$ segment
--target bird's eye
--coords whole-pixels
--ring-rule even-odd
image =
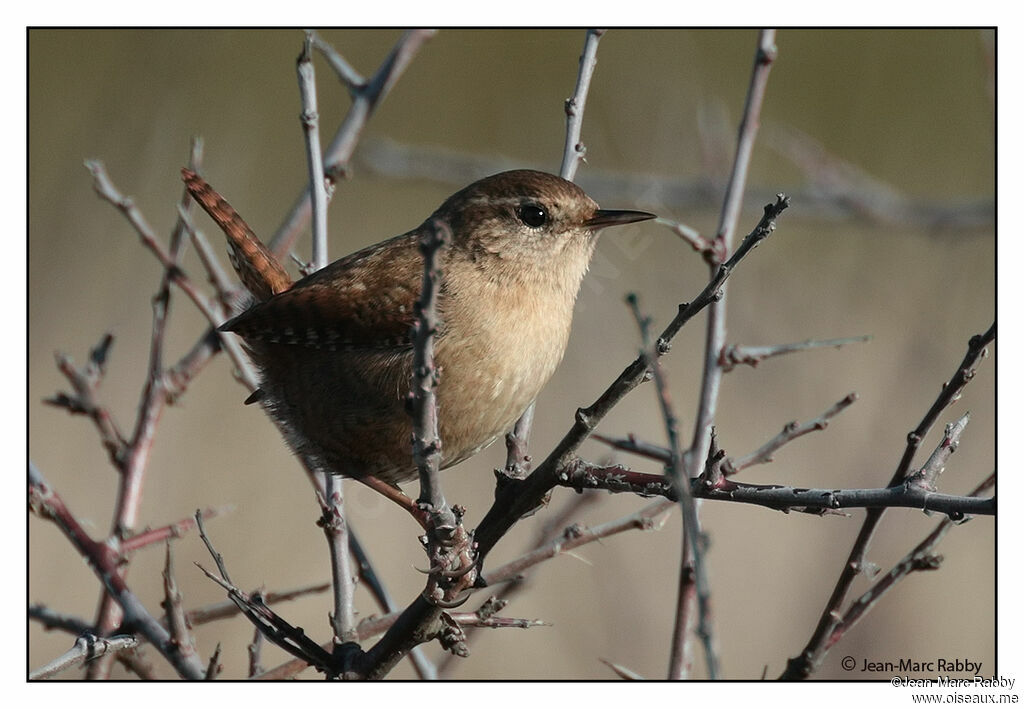
[[[522,222],[528,226],[534,228],[538,228],[547,223],[549,216],[545,208],[539,205],[531,203],[527,203],[520,206],[517,211],[517,215]]]

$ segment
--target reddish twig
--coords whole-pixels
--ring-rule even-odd
[[[57,493],[46,481],[36,467],[29,463],[29,502],[32,509],[41,516],[55,522],[79,553],[84,557],[103,584],[108,594],[122,609],[125,621],[136,631],[145,636],[175,668],[182,677],[188,679],[202,679],[204,671],[193,656],[184,655],[166,630],[147,610],[126,584],[120,568],[120,554],[108,545],[94,541],[85,531]]]

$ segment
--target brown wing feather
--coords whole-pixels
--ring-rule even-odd
[[[414,306],[419,293],[422,268],[418,252],[416,232],[410,232],[343,258],[297,282],[290,289],[256,305],[222,325],[220,329],[237,333],[248,341],[290,345],[335,351],[370,349],[407,349],[410,345],[409,333],[415,317]]]

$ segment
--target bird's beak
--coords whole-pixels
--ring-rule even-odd
[[[597,229],[611,226],[622,225],[656,218],[656,215],[642,211],[626,210],[614,210],[598,209],[591,218],[586,221],[586,226],[592,229]]]

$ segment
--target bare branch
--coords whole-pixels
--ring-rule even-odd
[[[333,180],[344,174],[367,121],[425,42],[436,33],[432,30],[410,30],[405,32],[371,79],[358,85],[347,84],[354,97],[352,106],[324,153],[324,177]],[[270,242],[270,248],[279,258],[290,251],[292,246],[312,215],[310,185],[307,185]],[[325,52],[323,40],[315,40],[315,48],[330,59],[332,54]],[[345,72],[347,80],[355,78],[354,72]]]
[[[233,601],[228,600],[191,610],[186,613],[187,622],[193,627],[222,619],[233,617],[242,611]],[[275,592],[254,591],[251,595],[259,594],[265,604],[273,604],[327,591],[332,585],[328,582],[323,582],[285,591]]]
[[[209,578],[226,590],[230,599],[241,611],[267,638],[286,651],[332,676],[336,675],[332,656],[312,640],[299,628],[294,627],[270,609],[257,594],[250,596],[233,584],[230,580],[222,555],[217,552],[206,533],[200,517],[196,515],[200,536],[217,565],[220,572],[220,576],[208,571],[197,563],[196,566]]]
[[[834,629],[825,646],[826,650],[833,646],[890,591],[900,582],[916,571],[925,571],[938,569],[944,558],[933,550],[956,522],[951,517],[941,521],[932,532],[902,559],[886,574],[877,580],[869,590],[853,602]],[[973,490],[968,493],[968,497],[975,497],[988,490],[995,484],[995,473],[992,473]]]
[[[596,55],[599,42],[606,30],[590,29],[587,33],[579,64],[580,64],[575,90],[572,97],[566,100],[565,109],[567,119],[565,144],[560,172],[560,176],[564,179],[572,181],[580,163],[585,160],[586,148],[581,139],[583,112],[596,63]]]
[[[309,183],[311,192],[312,230],[312,270],[318,270],[327,265],[327,192],[325,187],[323,157],[321,152],[314,66],[312,60],[314,37],[313,32],[307,32],[301,53],[297,62],[297,67],[302,107],[301,118],[306,147]]]
[[[858,396],[854,393],[850,393],[816,418],[803,424],[794,421],[785,425],[779,434],[752,453],[738,459],[726,458],[721,465],[722,473],[728,477],[748,467],[758,464],[772,462],[772,455],[784,445],[808,433],[825,430],[832,419],[855,402]]]
[[[347,520],[344,514],[342,482],[340,476],[325,472],[324,478],[325,490],[324,496],[317,495],[321,508],[322,514],[318,522],[327,538],[331,563],[334,610],[331,616],[331,623],[336,644],[354,643],[357,639],[354,603],[355,581],[349,550],[350,542]]]
[[[714,242],[703,235],[697,230],[685,224],[670,219],[659,217],[654,222],[667,227],[686,242],[697,252],[703,256],[706,260],[714,258],[715,252]]]
[[[713,273],[720,268],[718,264],[725,261],[730,252],[746,185],[746,180],[760,118],[760,112],[769,73],[777,53],[775,45],[775,29],[764,29],[759,34],[753,69],[740,125],[737,150],[727,187],[714,244],[716,258],[707,262]],[[718,361],[725,343],[726,322],[726,285],[723,280],[717,299],[709,305],[705,342],[705,357],[700,398],[694,424],[692,441],[683,458],[684,467],[688,474],[694,474],[707,458],[710,446],[711,430],[716,415],[719,389],[723,370]],[[726,265],[746,247],[753,248],[747,238],[727,261]],[[789,203],[780,195],[775,208],[780,212]],[[765,210],[766,218],[770,211],[770,205]]]
[[[195,527],[195,517],[189,517],[171,524],[145,531],[124,539],[121,545],[122,553],[127,554],[150,545],[162,542],[170,539],[179,538]],[[230,505],[202,510],[201,515],[203,519],[210,519],[226,513],[234,507]]]
[[[105,361],[113,341],[113,336],[107,332],[96,347],[91,350],[89,361],[81,370],[76,368],[73,361],[68,355],[61,353],[55,355],[58,369],[68,380],[73,390],[72,394],[61,392],[43,402],[67,409],[70,413],[86,415],[92,420],[99,433],[101,441],[115,467],[121,469],[128,444],[126,438],[122,435],[109,410],[97,403],[96,394],[104,373]]]
[[[146,609],[128,587],[118,567],[118,556],[107,545],[95,542],[86,533],[79,522],[69,511],[58,494],[45,480],[34,464],[29,463],[29,501],[32,509],[38,514],[56,523],[63,533],[88,562],[111,596],[122,609],[126,622],[143,635],[168,659],[182,677],[189,679],[202,679],[204,670],[194,656],[187,656],[182,653],[166,630]]]
[[[684,466],[677,421],[670,398],[668,383],[650,335],[650,320],[641,313],[636,296],[632,294],[627,299],[639,327],[642,341],[642,356],[653,375],[657,398],[666,430],[670,457],[666,468],[679,501],[683,518],[683,529],[681,569],[692,566],[693,574],[681,573],[677,594],[677,610],[670,654],[669,679],[682,679],[685,675],[689,603],[683,602],[692,595],[689,586],[693,585],[699,610],[697,633],[702,640],[709,679],[718,679],[718,659],[715,651],[710,611],[710,587],[704,551],[704,542],[697,511]]]
[[[163,572],[164,588],[164,598],[163,605],[166,615],[166,624],[170,631],[173,642],[179,646],[183,655],[193,655],[197,652],[194,639],[189,628],[182,602],[182,596],[174,576],[173,558],[171,542],[167,541],[166,546],[165,568]]]
[[[928,490],[918,485],[901,484],[885,488],[849,489],[819,489],[767,484],[756,484],[724,479],[718,486],[709,485],[703,477],[690,478],[691,492],[695,498],[737,503],[753,504],[786,512],[793,511],[820,514],[844,509],[901,507],[945,514],[956,520],[969,515],[995,515],[995,500],[943,494]],[[577,458],[564,468],[558,485],[579,491],[591,489],[633,493],[645,497],[658,496],[678,502],[671,479],[663,475],[639,472],[617,465],[600,466]]]
[[[442,457],[441,442],[438,430],[436,392],[438,373],[434,359],[434,338],[440,327],[440,320],[437,307],[443,276],[441,265],[444,252],[451,243],[452,236],[450,228],[446,223],[434,220],[424,231],[419,244],[425,262],[420,297],[416,304],[416,321],[413,327],[413,357],[412,408],[414,434],[413,455],[419,472],[420,490],[419,505],[428,511],[436,532],[446,537],[453,535],[456,522],[446,501],[440,483],[439,474]]]
[[[841,608],[854,581],[865,566],[867,549],[884,512],[884,508],[876,508],[869,511],[841,571],[837,582],[814,631],[803,651],[796,658],[791,658],[781,679],[805,679],[815,671],[827,651],[825,645],[839,621]],[[986,348],[995,338],[995,322],[984,334],[971,337],[966,354],[949,381],[943,386],[941,391],[915,430],[908,435],[908,443],[901,459],[889,483],[889,487],[901,485],[905,482],[913,459],[923,439],[944,409],[958,398],[964,387],[973,377],[979,361],[988,354]],[[994,499],[991,506],[994,513]]]
[[[107,638],[99,638],[90,634],[79,636],[72,648],[64,654],[43,666],[30,672],[28,676],[29,681],[47,679],[54,676],[62,671],[110,653],[116,653],[122,650],[134,648],[138,645],[138,640],[133,636],[118,636]]]
[[[488,585],[495,585],[516,579],[528,568],[594,541],[634,529],[649,531],[660,529],[667,520],[669,510],[674,506],[674,501],[660,500],[644,507],[636,512],[606,523],[590,528],[577,524],[567,526],[560,536],[497,568],[488,574]]]
[[[955,452],[959,444],[959,440],[970,418],[969,411],[955,422],[947,424],[943,438],[923,467],[916,473],[909,476],[906,483],[909,486],[919,486],[928,493],[937,489],[936,483],[939,477],[944,470],[949,457]]]
[[[856,336],[852,337],[823,340],[806,340],[802,342],[767,346],[753,346],[731,345],[723,348],[720,357],[720,364],[724,372],[732,371],[736,366],[742,364],[755,367],[766,359],[773,357],[816,348],[839,348],[848,344],[870,341],[870,336]]]

